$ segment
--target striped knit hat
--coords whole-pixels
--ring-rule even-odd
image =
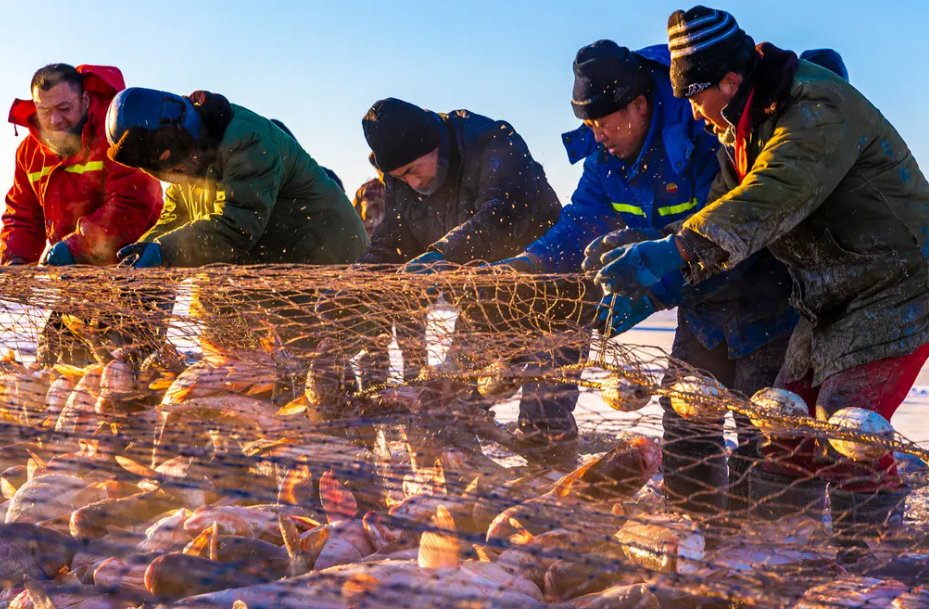
[[[697,6],[687,11],[678,10],[670,16],[668,24],[669,47],[671,58],[670,76],[675,96],[679,98],[688,98],[720,82],[725,75],[735,67],[744,65],[754,51],[754,40],[740,29],[734,17],[725,11]]]

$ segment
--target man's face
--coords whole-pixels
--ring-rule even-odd
[[[60,156],[67,157],[81,150],[81,131],[90,106],[90,98],[88,93],[81,93],[69,83],[62,82],[45,91],[38,87],[33,89],[33,100],[36,106],[38,123],[44,143]]]
[[[584,124],[592,130],[596,141],[604,147],[611,155],[627,161],[635,161],[646,139],[650,124],[650,114],[648,104],[644,95],[641,95],[620,110],[595,120],[585,120]]]
[[[383,198],[365,196],[361,200],[359,205],[363,223],[370,238],[377,227],[383,220],[385,213],[384,203]]]
[[[704,90],[690,98],[694,119],[698,121],[702,119],[712,126],[714,134],[719,138],[724,137],[730,125],[723,117],[722,112],[728,105],[738,90],[741,80],[740,76],[730,73],[717,85]]]
[[[403,181],[416,191],[426,190],[436,177],[438,170],[439,149],[438,148],[408,164],[387,173],[394,178]]]

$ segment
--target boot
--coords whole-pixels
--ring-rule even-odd
[[[831,507],[833,534],[833,540],[839,551],[839,563],[844,564],[853,564],[870,554],[869,543],[877,543],[889,533],[902,527],[906,499],[910,492],[910,487],[903,485],[895,491],[889,492],[859,493],[830,487],[829,492]]]
[[[765,471],[759,463],[750,468],[746,476],[748,484],[749,515],[755,518],[774,521],[784,517],[806,515],[820,522],[825,513],[825,504],[827,483],[816,479],[800,479]]]
[[[530,426],[520,426],[514,433],[515,438],[519,445],[517,452],[531,464],[553,468],[559,471],[566,472],[572,471],[578,467],[578,439],[576,427],[560,432],[550,429],[540,429]]]
[[[673,510],[682,512],[701,519],[717,519],[725,517],[727,506],[726,488],[728,483],[727,464],[725,455],[721,453],[698,456],[683,455],[676,452],[671,452],[663,450],[661,469],[664,479],[664,492]]]

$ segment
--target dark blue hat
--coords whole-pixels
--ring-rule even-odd
[[[187,156],[199,146],[204,135],[204,127],[200,116],[190,99],[171,93],[141,88],[128,88],[118,93],[111,102],[106,116],[106,134],[111,147],[108,154],[111,159],[124,165],[156,169],[177,164],[179,156]],[[165,150],[171,150],[171,154],[165,155]]]
[[[642,59],[634,53],[610,40],[600,40],[579,50],[573,65],[575,77],[572,100],[572,106],[576,117],[585,120],[594,120],[622,109],[638,96],[651,90],[654,86],[654,82]]]
[[[835,73],[845,80],[849,81],[847,70],[841,55],[832,49],[812,49],[804,51],[800,56],[800,59],[805,60],[818,65]]]

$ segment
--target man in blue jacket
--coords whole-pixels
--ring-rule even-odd
[[[665,44],[634,52],[603,39],[579,50],[574,64],[575,80],[572,105],[576,116],[586,124],[562,137],[572,164],[584,159],[584,171],[570,204],[564,207],[559,222],[521,255],[501,262],[524,272],[567,273],[598,267],[600,254],[613,247],[659,237],[703,207],[719,168],[716,156],[720,143],[694,119],[690,108],[674,97],[669,78],[670,55]],[[670,274],[637,303],[618,298],[614,304],[610,337],[625,332],[657,310],[678,307],[678,325],[671,356],[710,373],[729,388],[749,395],[772,384],[783,361],[789,334],[798,319],[788,303],[791,282],[785,268],[764,250],[715,281],[684,289],[683,274]],[[734,455],[727,469],[721,419],[711,433],[680,418],[662,397],[664,416],[663,470],[667,495],[679,508],[689,512],[717,514],[725,511],[727,494],[745,496],[738,485],[749,462]],[[529,427],[540,406],[556,388],[526,385],[520,407],[520,426]],[[747,425],[741,426],[740,444],[747,446],[753,441]],[[563,353],[565,363],[578,362],[580,353]],[[603,325],[608,307],[601,306],[596,325]]]

